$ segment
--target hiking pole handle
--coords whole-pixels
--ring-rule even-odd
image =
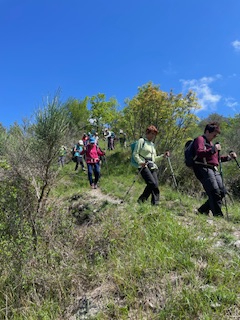
[[[236,160],[236,156],[232,157],[231,154],[232,153],[234,153],[236,155],[234,151],[230,151],[229,154],[230,155],[232,159],[234,159],[239,169],[240,167],[240,165],[237,159]]]

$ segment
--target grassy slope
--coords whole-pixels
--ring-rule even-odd
[[[28,291],[25,310],[16,319],[159,319],[240,319],[239,252],[235,242],[239,239],[239,219],[240,213],[239,204],[230,204],[229,209],[229,221],[222,219],[214,219],[195,215],[193,209],[199,205],[199,201],[174,191],[168,186],[161,186],[161,206],[155,207],[145,204],[140,206],[136,202],[138,196],[144,187],[143,181],[135,176],[125,153],[113,152],[107,158],[107,162],[103,164],[100,188],[102,192],[123,200],[123,204],[117,204],[94,197],[94,190],[90,190],[87,180],[87,176],[84,172],[74,173],[74,163],[69,163],[62,170],[57,184],[52,194],[48,212],[44,220],[44,233],[38,255],[31,260],[25,271],[28,276],[28,285],[35,283],[35,288]],[[30,300],[35,302],[32,307]]]

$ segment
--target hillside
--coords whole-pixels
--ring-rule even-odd
[[[240,215],[239,203],[228,202],[228,216],[223,219],[196,215],[194,211],[203,199],[182,194],[169,185],[160,185],[161,195],[160,207],[152,207],[149,202],[140,206],[136,201],[144,186],[143,182],[129,165],[129,161],[117,153],[107,155],[107,161],[103,163],[99,189],[93,190],[89,188],[86,172],[74,172],[74,164],[70,162],[60,171],[56,184],[50,193],[47,205],[48,210],[38,223],[42,233],[39,237],[38,247],[35,255],[27,255],[27,246],[21,260],[21,273],[16,273],[17,269],[6,269],[1,278],[1,301],[5,302],[1,308],[1,319],[52,319],[56,320],[107,319],[153,320],[158,319],[240,319],[239,257],[240,249],[240,229],[239,225]],[[11,283],[11,279],[18,285],[14,287]]]

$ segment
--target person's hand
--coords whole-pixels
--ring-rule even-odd
[[[215,152],[217,152],[221,150],[221,145],[218,143],[217,143],[213,146],[215,146]]]
[[[168,149],[166,152],[165,150],[164,157],[170,157],[170,153]]]
[[[142,169],[143,168],[147,166],[147,163],[146,162],[142,162],[141,165]]]
[[[229,153],[229,154],[232,159],[236,159],[237,157],[236,153],[232,151]]]

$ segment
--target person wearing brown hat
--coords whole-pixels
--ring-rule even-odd
[[[151,194],[151,205],[159,205],[160,196],[160,192],[158,184],[158,168],[155,161],[164,156],[169,156],[169,151],[167,151],[163,154],[158,156],[157,155],[155,147],[153,140],[154,141],[158,132],[157,128],[151,124],[146,130],[145,138],[140,138],[136,144],[135,148],[133,152],[133,156],[135,160],[138,164],[138,169],[142,177],[146,183],[146,186],[143,192],[138,199],[138,203],[142,203],[146,201]]]

